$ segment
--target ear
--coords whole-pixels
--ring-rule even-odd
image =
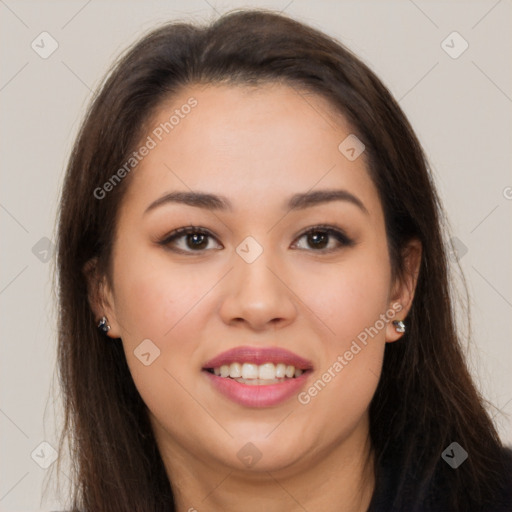
[[[397,276],[393,284],[389,307],[396,313],[392,320],[398,320],[405,321],[413,302],[421,263],[422,249],[421,242],[417,239],[412,239],[407,244],[402,253],[403,265],[403,271],[401,275]],[[402,337],[403,333],[398,332],[391,321],[387,323],[386,332],[386,342],[391,342],[396,341]]]
[[[89,260],[83,267],[82,271],[86,279],[88,294],[88,301],[95,318],[96,326],[104,315],[105,316],[111,328],[106,334],[111,338],[120,338],[120,333],[119,328],[115,313],[115,306],[112,292],[105,276],[101,274],[98,269],[98,259],[96,257]]]

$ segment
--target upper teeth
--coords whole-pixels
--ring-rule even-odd
[[[266,379],[270,380],[278,378],[290,378],[300,376],[304,371],[291,365],[287,365],[282,363],[275,365],[272,363],[267,363],[260,365],[249,363],[242,363],[235,362],[228,365],[224,365],[214,368],[214,374],[218,376],[225,377],[249,379]]]

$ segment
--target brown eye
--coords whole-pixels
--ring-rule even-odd
[[[181,228],[174,231],[158,242],[158,244],[169,248],[178,252],[202,252],[208,250],[208,244],[211,238],[213,240],[216,238],[206,230],[193,226]]]
[[[206,248],[208,240],[207,239],[208,235],[201,233],[193,233],[185,235],[187,244],[188,247],[194,249],[202,249]],[[206,240],[206,245],[205,243]]]
[[[314,252],[330,252],[345,247],[354,245],[354,241],[349,238],[341,231],[332,227],[326,226],[327,227],[317,226],[310,229],[301,235],[298,240],[305,238],[308,246],[306,249],[310,248],[314,250]]]
[[[307,240],[311,247],[318,249],[324,249],[328,244],[330,235],[325,232],[318,231],[314,232],[307,233]]]

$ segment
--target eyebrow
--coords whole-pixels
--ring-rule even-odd
[[[150,204],[145,211],[143,215],[156,208],[170,203],[185,204],[191,206],[209,210],[224,211],[233,211],[233,206],[230,200],[226,197],[212,194],[193,191],[176,191],[165,194]],[[336,201],[343,201],[348,202],[356,206],[366,214],[370,214],[360,199],[346,190],[337,189],[335,190],[319,190],[310,192],[294,194],[289,200],[283,204],[283,209],[294,210],[300,210],[326,203]]]

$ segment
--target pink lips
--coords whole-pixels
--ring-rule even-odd
[[[310,374],[309,371],[296,378],[284,379],[282,383],[263,385],[249,385],[240,383],[233,379],[220,377],[205,371],[201,372],[207,377],[215,389],[234,402],[247,407],[268,407],[277,405],[282,402],[297,394],[304,385]]]
[[[205,363],[203,367],[203,373],[216,390],[234,402],[247,407],[270,407],[278,404],[297,394],[305,384],[313,368],[311,362],[287,350],[274,347],[265,348],[261,347],[257,348],[242,346],[222,353]],[[217,368],[223,365],[228,365],[234,362],[258,364],[270,363],[292,365],[303,370],[303,374],[298,377],[285,379],[281,383],[262,385],[249,385],[240,383],[233,379],[220,377],[206,371],[208,369]]]
[[[287,365],[292,365],[303,370],[307,370],[312,369],[312,363],[305,359],[285,349],[274,347],[259,347],[255,348],[247,346],[241,346],[224,352],[203,364],[203,369],[209,369],[219,367],[223,365],[228,365],[234,362],[245,363],[249,363],[261,365],[269,362],[274,364],[283,363]]]

